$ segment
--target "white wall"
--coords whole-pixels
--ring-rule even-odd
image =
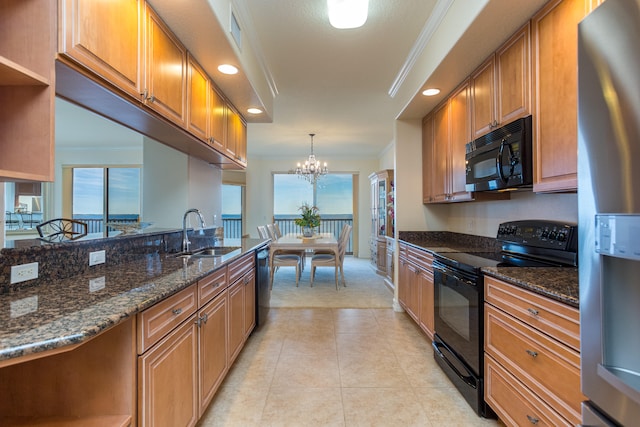
[[[188,204],[189,208],[199,208],[203,216],[207,226],[214,226],[216,221],[221,226],[222,184],[222,170],[219,168],[197,158],[189,157],[189,172],[188,176],[189,184]],[[194,227],[200,224],[191,223]]]
[[[247,227],[245,232],[257,238],[257,231],[256,227],[272,221],[273,217],[273,183],[272,172],[288,172],[300,159],[294,158],[283,158],[277,159],[257,158],[249,155],[246,173],[246,205]],[[371,217],[370,206],[370,189],[368,176],[379,169],[379,158],[366,159],[328,158],[323,157],[322,161],[327,161],[330,172],[351,173],[359,173],[358,198],[358,206],[359,212],[358,229],[353,231],[353,238],[357,235],[359,252],[357,257],[366,258],[370,257],[369,244]]]

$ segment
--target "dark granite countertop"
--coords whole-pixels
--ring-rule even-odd
[[[484,273],[574,307],[578,307],[579,299],[578,268],[553,267],[486,267],[481,269]],[[475,236],[459,235],[443,232],[427,232],[423,233],[406,233],[400,240],[411,245],[434,253],[441,252],[464,252],[471,253],[475,252],[500,251],[500,247],[497,243],[494,245],[485,238],[474,239]]]
[[[263,245],[266,241],[259,239],[235,239],[225,241],[225,246],[241,246],[240,250],[232,252],[225,256],[212,258],[178,258],[170,254],[158,253],[144,255],[140,260],[118,264],[110,267],[102,265],[97,266],[88,273],[61,280],[39,280],[34,286],[0,295],[0,361],[75,344],[81,343],[192,284],[240,256]]]
[[[483,273],[511,283],[523,288],[577,308],[579,307],[578,268],[554,267],[487,267],[482,269]]]

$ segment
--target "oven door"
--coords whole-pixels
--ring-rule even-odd
[[[434,310],[435,332],[446,345],[450,349],[473,370],[476,375],[482,377],[483,367],[481,362],[482,342],[481,336],[483,328],[482,304],[482,288],[481,283],[478,279],[451,269],[435,260],[433,264],[434,272]]]

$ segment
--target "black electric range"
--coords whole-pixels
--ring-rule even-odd
[[[503,244],[500,252],[475,252],[435,251],[433,264],[434,278],[434,318],[435,332],[433,344],[435,360],[478,414],[485,417],[495,416],[484,400],[484,282],[481,268],[486,267],[513,266],[577,266],[577,229],[576,225],[550,221],[528,220],[500,224],[496,238]]]

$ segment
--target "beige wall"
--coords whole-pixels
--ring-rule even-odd
[[[286,172],[301,159],[287,158],[277,159],[253,157],[249,154],[246,175],[246,206],[247,228],[245,232],[257,238],[257,226],[272,222],[273,210],[272,172]],[[371,215],[370,210],[370,192],[368,176],[379,169],[379,158],[364,159],[328,158],[323,157],[322,160],[328,163],[330,172],[353,173],[359,173],[358,196],[359,219],[357,227],[353,232],[353,238],[357,238],[358,246],[358,257],[367,259],[370,255],[369,243]]]

